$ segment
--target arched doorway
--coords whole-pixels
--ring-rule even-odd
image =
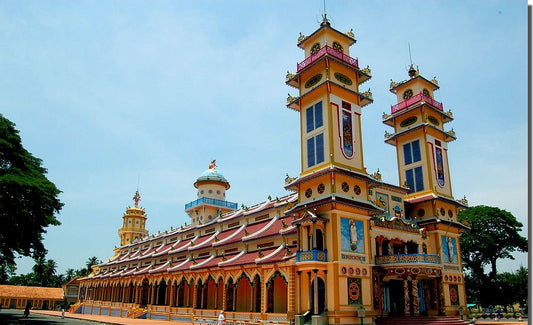
[[[316,229],[315,233],[316,237],[316,250],[320,250],[323,251],[324,249],[324,242],[323,233],[321,229]]]
[[[267,283],[267,306],[266,311],[270,313],[287,313],[287,293],[288,291],[287,287],[287,283],[285,279],[277,270]]]
[[[315,313],[315,297],[314,290],[315,282],[314,278],[311,284],[310,291],[311,311],[313,315],[319,315],[324,312],[325,308],[325,283],[323,279],[319,277],[317,277],[317,287],[318,285],[317,295],[318,309]]]
[[[165,305],[166,303],[166,299],[167,287],[165,279],[161,280],[157,287],[157,299],[156,304],[159,305]]]
[[[148,279],[145,278],[142,282],[141,297],[141,304],[142,306],[146,306],[148,304],[149,300],[149,292],[150,286],[149,288],[149,283]]]

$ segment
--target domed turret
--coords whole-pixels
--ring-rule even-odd
[[[194,185],[198,190],[198,199],[185,205],[185,210],[191,218],[191,224],[196,225],[210,222],[219,216],[227,212],[237,209],[237,204],[225,200],[225,196],[226,190],[230,188],[230,184],[220,171],[217,170],[216,160],[214,160],[209,164],[209,168],[200,175],[196,180]]]

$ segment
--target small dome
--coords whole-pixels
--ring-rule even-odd
[[[227,190],[230,186],[229,183],[222,173],[214,168],[205,171],[199,176],[194,184],[196,188],[198,187],[199,183],[206,181],[211,181],[223,183]]]

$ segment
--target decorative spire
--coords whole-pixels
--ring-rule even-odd
[[[133,198],[135,207],[138,207],[138,203],[141,198],[141,197],[138,190],[135,193],[134,197]]]
[[[216,164],[216,159],[213,159],[209,165],[208,169],[212,170],[216,170],[217,165]]]

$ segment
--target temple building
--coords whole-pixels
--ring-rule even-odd
[[[385,183],[378,172],[368,174],[363,157],[361,118],[363,108],[373,102],[372,92],[360,89],[371,77],[370,67],[362,68],[350,51],[356,40],[352,32],[340,32],[332,27],[325,16],[319,28],[308,36],[300,35],[297,45],[304,51],[304,60],[297,64],[295,73],[287,73],[286,84],[296,89],[299,95],[287,97],[287,107],[299,113],[301,154],[301,172],[298,177],[285,179],[286,196],[273,198],[249,207],[228,201],[225,195],[231,185],[213,160],[194,183],[198,196],[184,207],[191,224],[150,235],[145,227],[147,217],[144,209],[139,206],[140,194],[136,192],[133,207],[127,208],[119,231],[120,244],[108,260],[95,267],[89,276],[81,280],[78,301],[70,311],[80,313],[191,322],[213,320],[224,309],[227,322],[267,322],[307,324],[370,324],[395,317],[458,316],[466,301],[459,240],[460,232],[469,228],[457,221],[458,210],[468,207],[466,200],[455,200],[452,194],[448,156],[448,143],[456,139],[453,130],[445,130],[445,124],[453,120],[453,115],[434,99],[434,92],[440,88],[435,78],[427,79],[412,64],[405,81],[391,82],[390,91],[396,96],[389,114],[383,114],[383,123],[393,129],[385,133],[384,141],[396,148],[399,185]]]

